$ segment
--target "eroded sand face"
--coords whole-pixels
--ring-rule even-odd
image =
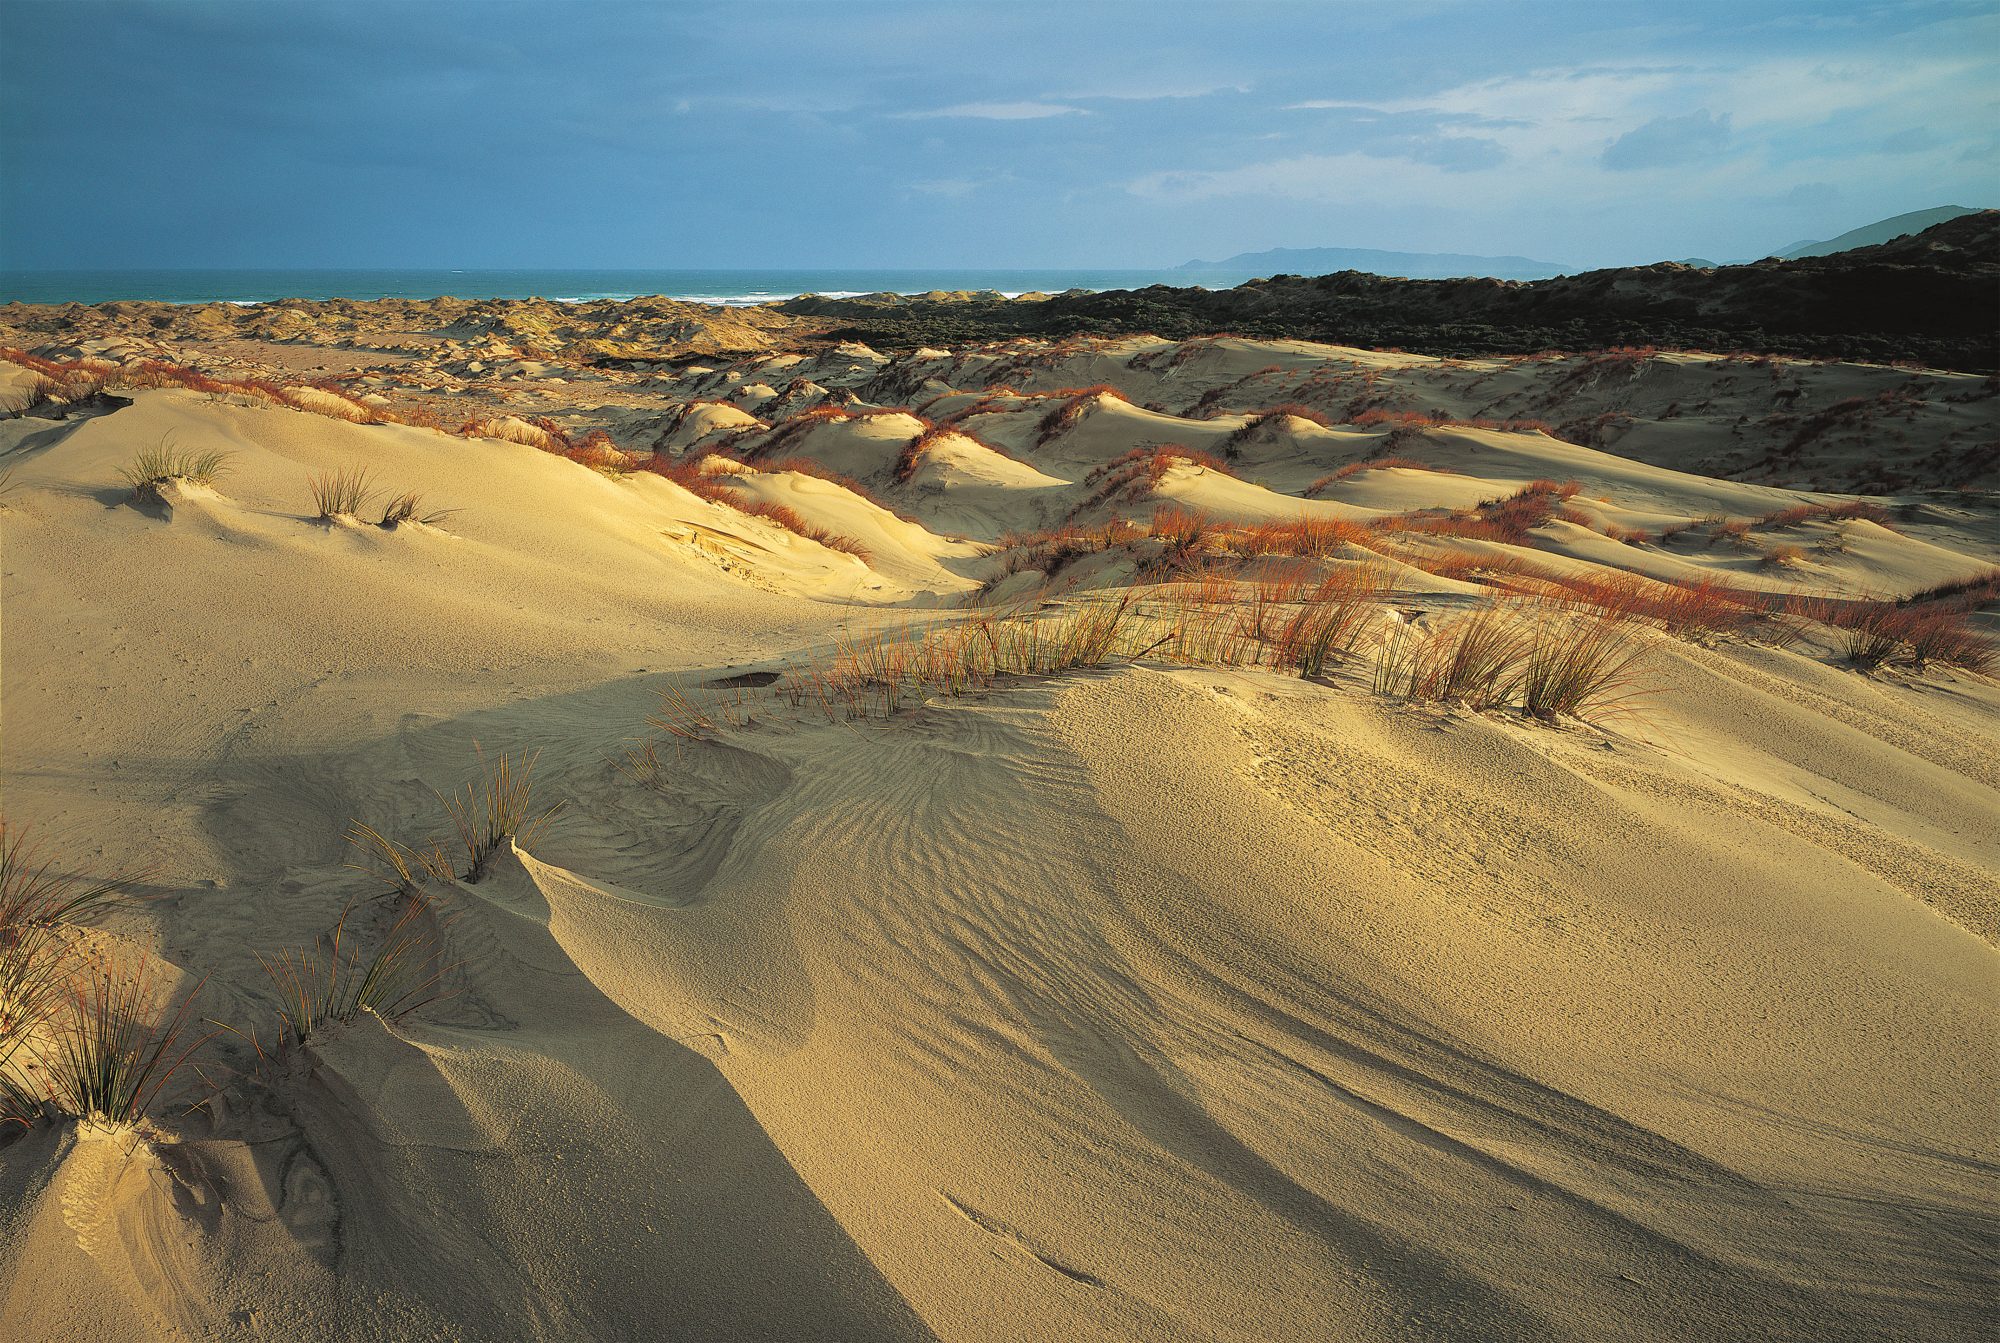
[[[513,415],[608,431],[629,467],[718,447],[701,492],[640,468],[607,473],[524,443],[346,422],[245,398],[145,388],[109,414],[3,420],[6,812],[92,871],[152,862],[147,901],[105,917],[91,936],[145,948],[201,988],[201,1015],[252,1029],[273,1007],[258,955],[307,944],[383,885],[347,867],[352,819],[413,841],[443,825],[436,801],[494,752],[537,751],[536,793],[567,810],[475,881],[433,882],[431,912],[453,995],[392,1022],[364,1014],[257,1072],[239,1036],[206,1047],[214,1096],[192,1078],[138,1130],[44,1125],[0,1146],[0,1332],[45,1337],[495,1338],[1974,1338],[1991,1319],[2000,861],[2000,687],[1975,671],[1844,666],[1832,631],[1687,642],[1646,628],[1645,700],[1597,726],[1374,695],[1368,646],[1323,678],[1149,661],[924,698],[862,723],[722,678],[824,659],[843,636],[952,619],[973,596],[1015,606],[1158,586],[1145,537],[1010,575],[1003,535],[1186,510],[1226,525],[1325,518],[1379,529],[1303,564],[1381,566],[1399,619],[1436,622],[1495,598],[1508,571],[1717,579],[1754,593],[1894,596],[1975,577],[1995,564],[1991,384],[1961,374],[1677,356],[1606,364],[1440,361],[1295,344],[1127,341],[884,357],[852,346],[664,369],[546,368],[448,385],[465,418]],[[1578,482],[1567,509],[1511,541],[1399,531],[1410,511],[1468,509],[1542,479]],[[313,518],[305,473],[356,464],[454,514],[430,526]],[[118,470],[164,438],[232,453],[227,473],[135,507]],[[95,349],[295,378],[344,352],[202,345]],[[1869,453],[1909,479],[1871,515],[1767,521],[1871,470]],[[668,686],[704,698],[716,727],[686,739],[646,725]],[[1593,419],[1614,403],[1633,418],[1586,447],[1510,421]],[[1169,443],[1218,459],[1172,458],[1104,495],[1108,462]],[[742,511],[780,504],[866,559]],[[1367,418],[1359,398],[1485,427]],[[1273,561],[1233,559],[1219,538],[1203,562],[1245,579]],[[1794,454],[1783,453],[1813,413],[1859,396]],[[391,408],[422,397],[365,359]]]

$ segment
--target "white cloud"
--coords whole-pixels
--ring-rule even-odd
[[[1245,84],[1223,84],[1205,83],[1171,86],[1156,83],[1136,82],[1119,85],[1104,84],[1094,88],[1050,95],[1057,98],[1074,101],[1157,101],[1201,98],[1223,93],[1248,94],[1251,88]]]
[[[1391,193],[1399,202],[1461,207],[1472,189],[1495,207],[1542,198],[1604,206],[1670,177],[1677,196],[1732,190],[1754,181],[1767,191],[1825,178],[1825,158],[1837,158],[1857,173],[1877,169],[1890,179],[1915,175],[1926,161],[1940,166],[1971,143],[1973,124],[1954,132],[1938,119],[1940,108],[1956,108],[1975,124],[1994,102],[1991,62],[1980,55],[1886,50],[1836,62],[1787,58],[1731,66],[1631,64],[1541,70],[1457,85],[1428,94],[1381,100],[1313,99],[1290,104],[1287,110],[1345,112],[1349,123],[1429,124],[1432,136],[1385,140],[1371,153],[1350,138],[1335,153],[1307,153],[1215,170],[1158,170],[1125,183],[1134,194],[1162,201],[1239,197],[1350,203],[1362,194]],[[1482,152],[1443,157],[1426,148],[1474,139]],[[1827,138],[1825,128],[1852,123],[1852,137]],[[1934,144],[1916,132],[1928,127],[1937,133]]]
[[[1087,115],[1089,110],[1071,105],[1036,101],[999,101],[966,103],[938,109],[906,112],[893,114],[902,119],[960,118],[1007,121],[1040,119],[1070,115]]]
[[[1630,171],[1695,162],[1723,153],[1730,140],[1731,118],[1727,113],[1718,117],[1704,108],[1682,116],[1665,116],[1652,119],[1618,137],[1604,150],[1599,162],[1613,171]]]
[[[961,199],[975,192],[985,183],[978,179],[964,178],[948,178],[913,182],[909,188],[917,193],[953,199]]]

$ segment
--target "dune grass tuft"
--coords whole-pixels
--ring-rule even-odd
[[[361,861],[348,863],[349,867],[388,881],[406,896],[416,897],[422,894],[429,880],[451,881],[457,877],[450,860],[437,841],[432,840],[419,847],[404,845],[364,822],[353,821],[347,839],[363,855]]]
[[[1562,715],[1586,719],[1600,718],[1627,705],[1637,695],[1635,674],[1651,651],[1610,619],[1543,617],[1532,629],[1517,688],[1523,711],[1537,718],[1550,719]]]
[[[648,724],[685,740],[700,740],[715,734],[718,728],[715,720],[683,686],[677,683],[670,683],[660,691],[660,708],[646,719]]]
[[[539,753],[525,752],[487,757],[480,751],[480,775],[449,795],[431,790],[450,820],[458,859],[443,841],[432,838],[413,846],[399,842],[366,822],[354,821],[347,836],[361,856],[347,866],[385,880],[410,900],[424,900],[430,882],[477,881],[484,875],[492,854],[510,839],[526,846],[562,808],[562,803],[537,811],[532,802],[532,770]]]
[[[174,433],[170,430],[155,447],[141,450],[120,474],[136,496],[155,491],[160,487],[176,479],[204,486],[209,485],[226,472],[231,453],[182,449],[176,446]]]
[[[1765,613],[1761,594],[1709,579],[1673,582],[1628,573],[1602,577],[1565,577],[1555,580],[1551,598],[1561,603],[1592,607],[1613,618],[1655,622],[1675,637],[1692,640],[1745,631]]]
[[[1635,673],[1650,651],[1610,617],[1543,614],[1531,616],[1493,606],[1427,629],[1416,623],[1400,624],[1382,645],[1373,683],[1376,693],[1419,701],[1458,702],[1479,710],[1514,702],[1527,714],[1541,719],[1603,717],[1634,697]]]
[[[1301,677],[1322,676],[1329,661],[1349,656],[1370,622],[1373,613],[1388,587],[1386,575],[1374,565],[1344,566],[1325,577],[1310,594],[1303,595],[1298,611],[1279,629],[1273,650],[1273,666],[1296,668]]]
[[[80,967],[73,942],[62,934],[62,928],[125,897],[137,880],[133,875],[99,879],[57,870],[53,860],[44,858],[25,827],[13,828],[0,816],[0,1122],[32,1123],[58,1098],[51,1096],[51,1050],[61,1050],[66,1027],[61,1010],[73,996]]]
[[[1940,597],[1922,594],[1903,603],[1884,601],[1856,601],[1822,597],[1796,598],[1786,604],[1787,613],[1795,619],[1827,625],[1838,632],[1845,660],[1867,672],[1892,664],[1905,664],[1919,668],[1939,664],[1982,673],[1992,672],[2000,662],[2000,651],[1992,640],[1970,627],[1969,620],[1978,603],[1959,599],[1955,593]]]
[[[1342,519],[1304,514],[1294,520],[1257,523],[1234,530],[1224,539],[1226,548],[1239,556],[1280,555],[1321,558],[1337,554],[1347,545],[1360,543],[1370,535],[1369,529],[1361,524]]]
[[[1524,630],[1509,614],[1497,608],[1488,608],[1432,625],[1414,622],[1399,623],[1380,649],[1374,679],[1375,693],[1418,701],[1464,703],[1477,710],[1500,704],[1510,693],[1528,648]]]
[[[0,930],[72,922],[123,897],[139,879],[129,874],[99,880],[54,870],[53,860],[41,858],[40,845],[31,838],[27,827],[10,827],[4,817],[0,817]]]
[[[31,1124],[52,1114],[110,1123],[129,1123],[143,1116],[172,1078],[210,1036],[186,1042],[197,985],[169,1010],[156,1012],[159,974],[142,951],[87,954],[67,926],[130,895],[138,875],[95,878],[56,870],[53,860],[44,859],[24,828],[14,829],[0,818],[0,1122]]]
[[[345,467],[307,474],[308,485],[319,519],[329,521],[341,517],[358,517],[378,492],[371,482],[371,471],[367,468],[356,464]]]
[[[333,928],[310,948],[277,952],[274,956],[257,958],[278,994],[278,1048],[301,1045],[330,1023],[348,1021],[367,1010],[391,1021],[443,996],[441,987],[447,968],[437,963],[438,940],[429,900],[421,894],[404,894],[398,914],[367,953],[360,948],[361,938],[349,931],[354,907],[345,908]]]
[[[522,752],[518,754],[502,753],[488,761],[482,754],[481,776],[451,795],[435,794],[449,815],[466,862],[462,879],[474,883],[483,876],[492,854],[512,839],[526,846],[562,808],[562,803],[537,812],[532,799],[532,770],[540,752]]]
[[[163,1013],[156,1010],[157,976],[140,954],[105,957],[65,994],[67,1015],[40,1059],[48,1102],[59,1112],[76,1118],[114,1124],[132,1123],[142,1117],[172,1078],[213,1032],[185,1043],[199,984]]]
[[[390,497],[382,509],[379,525],[385,528],[393,528],[409,523],[432,526],[460,510],[453,509],[425,510],[423,494],[417,491],[404,491]]]

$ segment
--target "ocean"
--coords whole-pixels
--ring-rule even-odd
[[[982,269],[888,270],[170,270],[0,271],[0,301],[45,304],[146,300],[188,304],[211,303],[251,304],[287,298],[324,299],[540,298],[568,302],[660,296],[710,304],[745,306],[787,299],[808,293],[842,297],[875,292],[920,293],[935,290],[996,290],[1009,295],[1034,291],[1130,289],[1158,283],[1188,285],[1190,274],[1168,270]]]

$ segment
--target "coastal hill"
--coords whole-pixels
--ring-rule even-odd
[[[1419,253],[1363,248],[1317,247],[1273,249],[1241,253],[1219,261],[1192,260],[1174,268],[1180,272],[1229,278],[1236,282],[1284,274],[1321,275],[1355,270],[1384,277],[1418,279],[1489,278],[1531,281],[1577,273],[1577,268],[1515,255],[1496,256],[1452,253]],[[1970,207],[1949,205],[1901,214],[1852,229],[1828,240],[1800,242],[1768,254],[1786,260],[1827,255],[1888,242],[1979,211]],[[1680,264],[1700,268],[1747,264],[1756,258],[1720,262],[1701,257],[1687,257]]]
[[[984,296],[806,297],[775,306],[786,314],[835,322],[826,335],[896,349],[1020,335],[1056,336],[1149,333],[1174,339],[1223,330],[1265,338],[1296,338],[1449,356],[1642,346],[1759,352],[1874,361],[1911,360],[1942,368],[1984,372],[2000,367],[1992,318],[2000,273],[2000,211],[1987,210],[1945,221],[1910,237],[1824,256],[1703,269],[1672,262],[1601,270],[1540,281],[1394,279],[1352,271],[1314,277],[1281,274],[1222,291],[1158,286],[1133,291],[1069,292],[1031,302]]]
[[[1981,212],[1968,207],[1948,205],[1899,215],[1850,230],[1828,240],[1802,242],[1776,254],[1782,259],[1795,259],[1830,255],[1859,248],[1888,243],[1905,236],[1921,232],[1938,224]]]
[[[1154,335],[1178,340],[1225,331],[1264,339],[1299,339],[1452,357],[1647,346],[1882,362],[1901,361],[1975,373],[2000,369],[1992,312],[2000,287],[2000,211],[1983,210],[1937,223],[1917,234],[1829,255],[1721,266],[1665,261],[1526,282],[1491,278],[1401,279],[1350,270],[1314,277],[1283,273],[1224,289],[1159,285],[1139,289],[1008,296],[994,291],[804,297],[752,307],[710,306],[658,296],[576,303],[529,299],[286,300],[253,305],[139,302],[0,305],[0,336],[26,347],[105,339],[180,341],[247,340],[382,350],[430,349],[439,337],[457,343],[458,358],[571,362],[604,369],[635,368],[691,358],[714,359],[856,341],[890,351],[1026,337]]]

